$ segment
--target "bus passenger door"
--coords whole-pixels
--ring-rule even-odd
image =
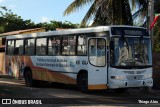
[[[106,45],[106,38],[102,37],[98,37],[96,38],[89,38],[88,41],[88,62],[89,60],[88,67],[88,89],[106,89],[107,87],[107,62]]]

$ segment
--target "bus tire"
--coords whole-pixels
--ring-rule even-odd
[[[31,70],[27,70],[24,75],[25,81],[26,86],[31,87],[36,86],[36,82],[38,81],[34,80],[33,81],[32,74]]]
[[[78,89],[83,92],[86,93],[88,92],[88,78],[86,73],[82,74],[78,77]]]

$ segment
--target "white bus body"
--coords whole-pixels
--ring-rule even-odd
[[[39,81],[44,81],[59,82],[69,84],[76,84],[83,91],[98,89],[111,89],[137,87],[152,87],[153,83],[152,76],[152,64],[151,45],[150,38],[146,29],[138,27],[128,26],[113,26],[104,26],[88,28],[74,29],[47,32],[41,33],[37,33],[22,35],[6,36],[6,71],[10,74],[16,77],[24,76],[27,86],[31,86],[35,85]]]

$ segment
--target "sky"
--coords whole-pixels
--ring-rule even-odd
[[[0,0],[0,6],[5,6],[8,8],[6,9],[11,9],[12,12],[17,15],[22,17],[22,19],[27,20],[32,19],[30,20],[36,23],[45,22],[49,22],[50,20],[63,21],[69,21],[73,23],[80,23],[87,11],[89,7],[90,6],[87,6],[83,8],[78,11],[67,16],[63,16],[63,14],[64,10],[75,0]]]

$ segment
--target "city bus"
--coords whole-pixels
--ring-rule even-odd
[[[62,83],[67,84],[75,84],[82,92],[86,92],[90,90],[95,90],[112,89],[119,90],[123,91],[129,88],[138,87],[153,87],[152,70],[152,63],[151,40],[148,31],[144,28],[140,27],[117,25],[110,26],[102,26],[86,28],[69,29],[63,30],[29,34],[15,35],[6,37],[6,45],[5,66],[7,73],[15,77],[20,77],[25,79],[26,86],[35,86],[41,81],[45,81]]]

